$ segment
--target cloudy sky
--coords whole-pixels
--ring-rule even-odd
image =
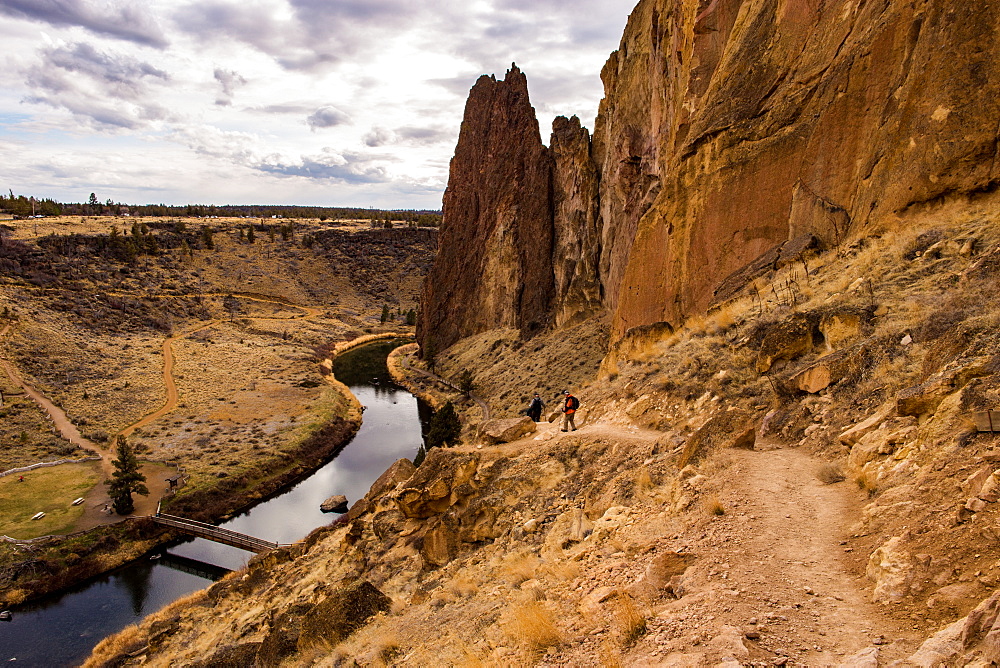
[[[64,201],[84,201],[94,191],[100,199],[136,203],[233,203],[342,205],[393,208],[439,208],[468,90],[481,73],[502,77],[514,60],[525,73],[546,144],[553,116],[576,114],[590,128],[603,92],[598,74],[609,53],[616,48],[635,0],[0,0],[0,54],[4,83],[0,90],[0,189]]]

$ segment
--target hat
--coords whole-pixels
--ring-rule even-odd
[[[564,390],[563,393],[564,395],[568,395],[571,393],[567,390]]]

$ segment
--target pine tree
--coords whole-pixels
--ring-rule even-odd
[[[120,515],[127,515],[133,512],[134,506],[132,494],[136,493],[148,496],[149,491],[145,483],[146,478],[139,470],[139,463],[133,450],[125,436],[119,435],[117,439],[117,450],[118,458],[113,460],[114,470],[109,487],[109,492],[115,511]]]
[[[448,401],[439,411],[435,412],[430,421],[428,432],[425,440],[428,448],[454,445],[459,442],[461,433],[461,424],[452,402]]]
[[[381,314],[380,321],[383,324],[387,322],[390,316],[390,310],[387,304],[384,304],[382,310]]]
[[[246,239],[248,243],[255,243],[255,236],[254,227],[251,223],[248,227]]]

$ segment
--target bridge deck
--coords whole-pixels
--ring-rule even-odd
[[[175,516],[158,513],[149,517],[158,523],[175,528],[189,534],[256,553],[261,553],[278,548],[279,544],[205,523]]]

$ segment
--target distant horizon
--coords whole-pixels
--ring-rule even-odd
[[[469,90],[483,73],[501,79],[514,61],[525,72],[544,144],[555,115],[577,116],[591,128],[604,90],[599,74],[610,53],[617,48],[634,0],[486,0],[466,6],[408,0],[320,3],[303,0],[262,0],[250,4],[225,0],[150,0],[38,2],[0,0],[0,30],[9,82],[0,91],[0,183],[16,193],[64,202],[86,201],[90,193],[119,202],[157,202],[167,206],[186,206],[188,202],[263,202],[262,206],[324,206],[439,210]]]

